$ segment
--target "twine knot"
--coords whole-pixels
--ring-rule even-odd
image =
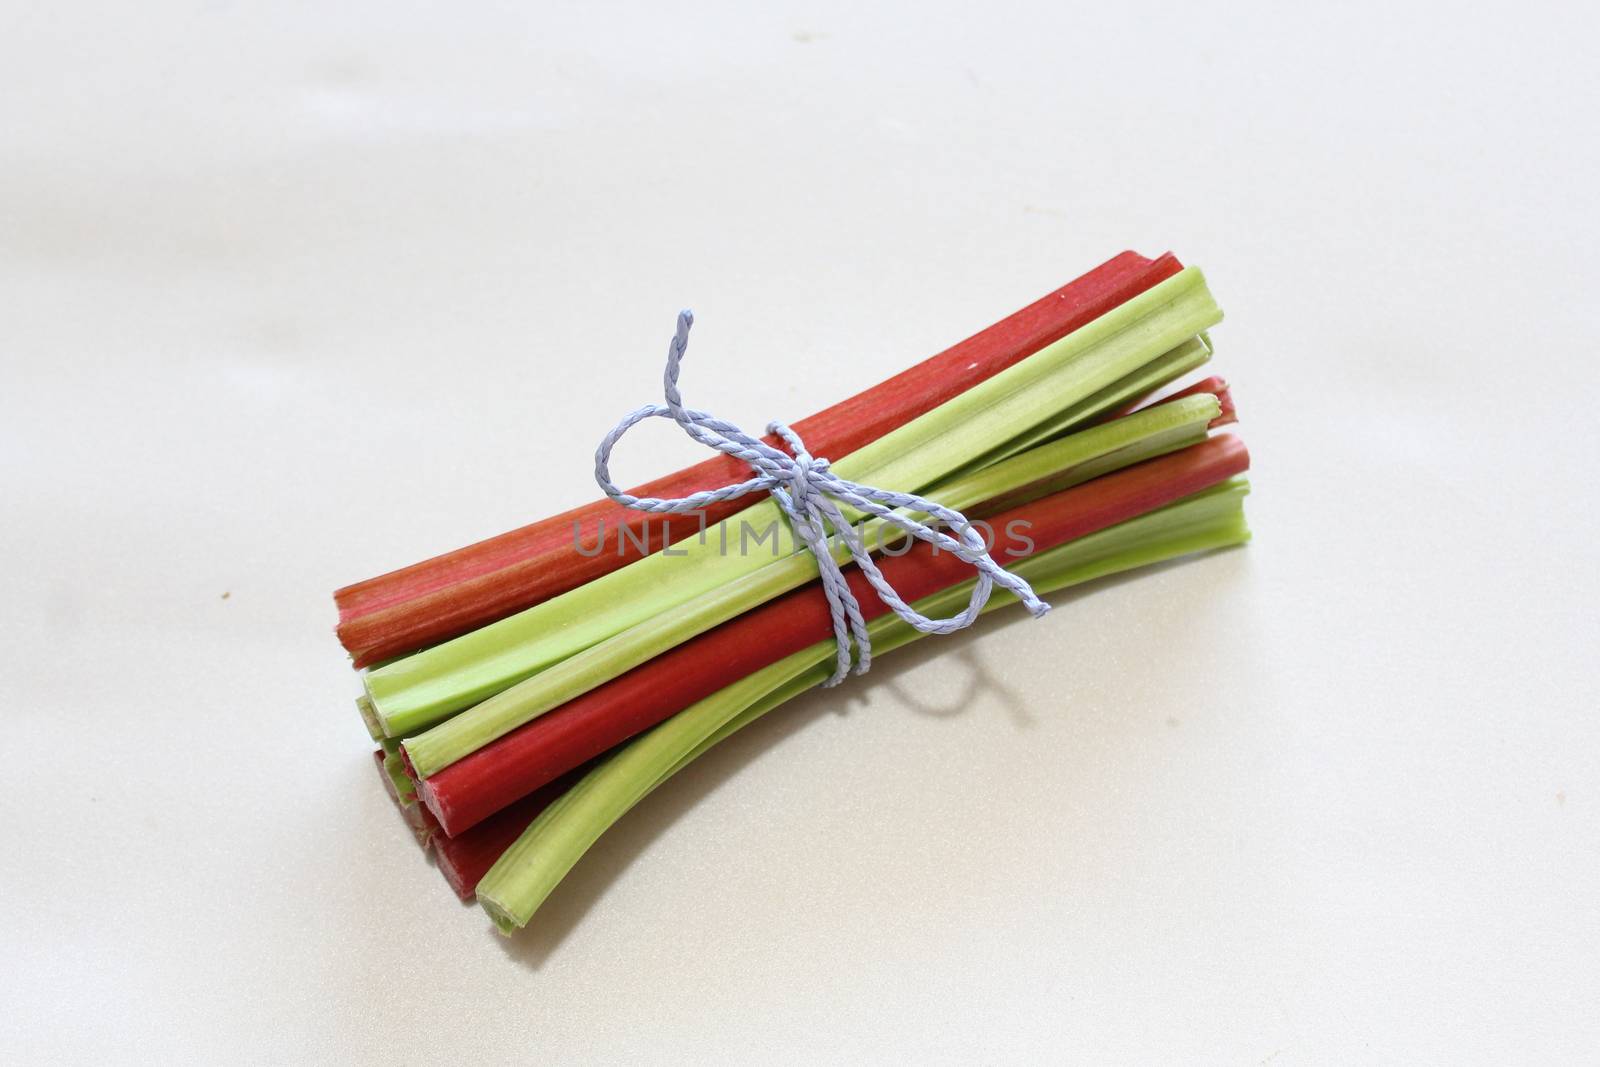
[[[651,513],[697,512],[709,505],[763,491],[770,493],[787,517],[796,536],[815,559],[828,603],[837,650],[835,671],[825,686],[837,685],[848,673],[864,674],[871,666],[871,642],[861,609],[829,542],[831,529],[884,604],[915,629],[927,633],[952,633],[974,623],[997,584],[1016,595],[1036,618],[1050,609],[1024,580],[1004,570],[993,560],[983,539],[961,513],[923,497],[849,482],[832,473],[828,459],[811,455],[798,435],[784,423],[772,422],[767,428],[791,449],[788,454],[706,412],[684,407],[677,383],[694,315],[688,310],[680,312],[668,352],[664,380],[664,404],[645,405],[626,416],[602,440],[595,453],[595,478],[607,496],[626,507]],[[611,481],[608,462],[614,445],[637,423],[651,417],[672,418],[692,439],[749,464],[755,476],[745,481],[675,499],[637,497],[622,490]],[[973,566],[978,576],[967,608],[946,619],[927,619],[899,596],[874,562],[859,533],[842,515],[840,503],[892,525],[910,536],[951,552]],[[931,525],[909,517],[922,513],[957,532],[954,538]]]

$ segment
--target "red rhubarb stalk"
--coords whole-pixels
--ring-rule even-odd
[[[832,633],[826,597],[815,584],[781,597],[695,638],[532,721],[418,783],[418,794],[448,834],[460,834],[564,773],[754,671],[827,638]],[[1012,522],[1027,522],[1026,534],[1038,552],[1140,515],[1244,472],[1249,461],[1243,444],[1228,434],[1012,509],[987,520],[997,532],[1009,529]],[[904,555],[879,561],[886,578],[910,602],[971,578],[972,568],[951,553],[937,553],[920,541]],[[888,609],[854,569],[847,576],[867,620],[882,614]]]
[[[425,817],[437,831],[433,841],[433,852],[438,868],[460,900],[467,902],[473,899],[476,886],[489,869],[540,813],[580,779],[589,767],[584,765],[537,789],[455,837],[446,836],[430,811]]]
[[[423,648],[493,622],[609,573],[644,554],[641,543],[653,550],[698,532],[701,520],[693,516],[664,521],[603,499],[481,542],[336,591],[335,598],[340,611],[339,638],[359,668]],[[921,415],[1179,272],[1182,265],[1170,253],[1152,260],[1127,251],[1000,322],[916,366],[793,426],[815,455],[846,455]],[[719,455],[631,491],[640,496],[679,497],[704,488],[740,481],[749,473],[735,458]],[[756,501],[750,496],[707,509],[706,523],[715,523]],[[589,547],[603,538],[611,545],[589,556],[575,550],[574,541]]]
[[[1110,421],[1130,413],[1163,403],[1198,394],[1213,394],[1219,402],[1220,414],[1207,425],[1212,429],[1237,422],[1236,408],[1227,382],[1219,376],[1211,376],[1171,393],[1162,395],[1157,399],[1144,398],[1104,417],[1100,422]]]
[[[588,772],[590,765],[586,764],[537,789],[487,818],[472,828],[453,837],[447,835],[433,813],[421,803],[403,801],[386,767],[384,750],[373,752],[374,761],[387,793],[423,850],[432,853],[437,866],[452,889],[463,903],[473,901],[476,885],[499,857],[543,810]]]

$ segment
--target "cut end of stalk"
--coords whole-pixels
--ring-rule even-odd
[[[1230,389],[1226,382],[1216,378],[1218,388],[1211,390],[1218,399],[1221,409],[1219,416],[1210,423],[1208,428],[1213,429],[1238,422],[1237,413]]]
[[[498,932],[504,936],[513,936],[522,926],[505,907],[489,896],[479,893],[478,902],[493,922]]]
[[[415,783],[406,770],[399,754],[386,752],[383,764],[384,770],[389,779],[398,802],[404,807],[409,807],[417,803]]]
[[[406,759],[404,765],[414,784],[416,798],[442,826],[450,826],[452,822],[450,815],[450,807],[447,801],[440,797],[426,777],[416,775],[408,759]]]
[[[364,725],[372,740],[383,743],[387,738],[382,726],[377,717],[376,711],[369,697],[364,694],[356,699],[356,707]]]
[[[421,805],[404,800],[390,772],[387,755],[382,749],[374,750],[373,756],[377,770],[386,790],[405,824],[415,837],[419,846],[425,851],[429,849],[434,833]]]

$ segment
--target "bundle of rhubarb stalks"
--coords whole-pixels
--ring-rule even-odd
[[[655,788],[734,732],[831,677],[838,646],[816,559],[799,545],[776,502],[764,493],[711,505],[697,515],[657,516],[604,499],[336,592],[339,638],[363,673],[359,706],[384,783],[456,894],[479,902],[503,932],[522,927],[591,844]],[[1042,594],[1141,566],[1244,542],[1247,451],[1233,434],[1211,432],[1235,419],[1227,385],[1216,376],[1183,385],[1212,355],[1207,331],[1222,318],[1201,274],[1168,254],[1152,260],[1128,251],[933,358],[793,426],[808,450],[850,481],[926,497],[1010,537],[990,550],[995,560]],[[962,555],[902,537],[877,519],[849,514],[898,595],[930,618],[960,611],[972,593],[975,571]],[[887,607],[854,566],[844,567],[878,658],[924,635]],[[670,498],[748,480],[750,467],[721,454],[633,490],[639,496]],[[997,589],[988,610],[1016,601]],[[1037,625],[1073,625],[1073,618],[1052,617]],[[657,370],[640,363],[641,386]]]

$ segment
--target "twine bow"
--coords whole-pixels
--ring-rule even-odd
[[[812,457],[795,431],[776,421],[767,427],[790,447],[791,456],[704,411],[684,407],[677,383],[694,315],[686,309],[678,315],[676,332],[669,346],[664,377],[664,404],[650,404],[629,414],[602,438],[595,455],[595,478],[608,497],[625,506],[650,513],[684,513],[757,492],[769,492],[787,516],[797,538],[815,557],[829,606],[837,653],[835,672],[825,686],[837,685],[852,669],[851,641],[856,649],[854,673],[863,675],[871,666],[871,640],[859,605],[827,540],[831,526],[876,594],[895,614],[920,632],[944,634],[966,628],[977,619],[996,584],[1014,593],[1036,618],[1050,609],[1024,580],[1003,570],[992,558],[983,539],[959,512],[915,494],[896,492],[847,481],[832,473],[827,459]],[[650,417],[672,418],[692,439],[749,464],[756,475],[745,481],[675,499],[643,498],[626,493],[610,480],[609,461],[612,449],[632,426]],[[929,619],[904,601],[885,578],[835,500],[891,524],[910,536],[955,554],[975,568],[978,578],[965,611],[945,619]],[[893,508],[927,515],[959,533],[956,539]]]

